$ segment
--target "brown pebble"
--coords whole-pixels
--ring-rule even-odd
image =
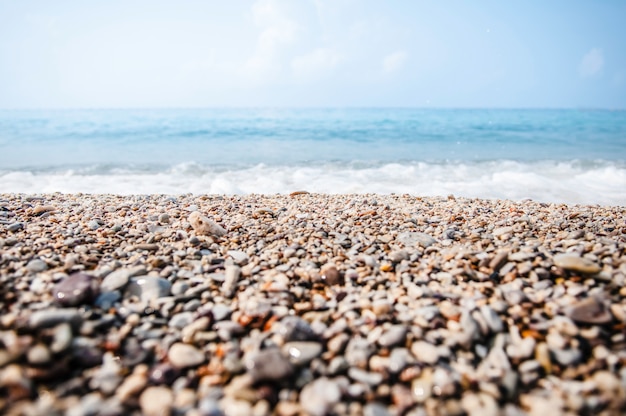
[[[321,268],[320,276],[322,281],[329,285],[339,285],[343,284],[343,277],[335,265],[328,265],[328,264]]]
[[[567,310],[567,315],[573,320],[580,323],[593,324],[606,324],[612,322],[612,316],[604,304],[598,298],[591,296],[593,297],[586,298],[570,306]]]

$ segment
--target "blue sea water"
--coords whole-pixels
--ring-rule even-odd
[[[41,193],[45,192],[199,194],[286,193],[297,190],[328,193],[406,193],[423,196],[454,194],[469,197],[518,199],[531,198],[539,201],[612,205],[626,205],[626,111],[589,110],[411,109],[165,109],[161,110],[0,110],[0,192]]]

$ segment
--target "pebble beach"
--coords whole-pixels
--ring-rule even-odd
[[[626,406],[626,207],[554,204],[537,202],[401,195],[322,195],[303,191],[282,195],[182,195],[0,194],[0,413],[8,415],[315,415],[529,415],[625,414]]]

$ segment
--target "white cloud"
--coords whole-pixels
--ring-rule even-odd
[[[382,65],[385,72],[389,73],[397,71],[403,67],[409,55],[404,51],[400,50],[402,51],[397,51],[386,56],[383,60]]]
[[[298,30],[298,26],[296,22],[290,18],[284,6],[286,3],[276,0],[259,0],[252,6],[252,14],[255,24],[261,29],[253,55],[247,61],[245,67],[245,72],[253,73],[257,75],[280,67],[279,57],[282,48],[295,42]]]
[[[341,59],[341,55],[334,50],[329,48],[318,48],[309,53],[295,58],[291,61],[291,66],[295,76],[299,78],[315,78],[323,75],[334,69]]]
[[[581,76],[586,78],[594,76],[600,73],[604,66],[604,58],[603,51],[598,48],[594,48],[587,52],[583,57],[579,67],[579,72]]]

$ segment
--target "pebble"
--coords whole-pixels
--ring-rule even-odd
[[[292,341],[284,344],[281,349],[284,355],[286,355],[292,363],[297,366],[301,366],[306,364],[321,354],[322,350],[322,346],[320,343],[308,341]]]
[[[292,375],[294,371],[294,367],[285,355],[284,356],[278,348],[270,348],[265,350],[259,351],[246,358],[245,365],[254,382],[265,381],[274,381],[281,380]]]
[[[168,358],[170,363],[177,368],[185,368],[200,365],[206,360],[205,354],[194,346],[182,343],[175,343],[170,348],[168,352]]]
[[[24,229],[25,228],[24,223],[20,222],[16,222],[11,224],[6,227],[8,232],[16,232]]]
[[[30,261],[29,261],[26,267],[27,270],[32,273],[37,273],[42,272],[48,269],[48,265],[43,260],[39,259],[34,259]]]
[[[383,334],[379,337],[377,341],[380,346],[385,347],[391,347],[395,346],[404,342],[406,335],[407,331],[405,325],[393,325],[383,332]]]
[[[174,400],[174,396],[170,388],[163,386],[150,386],[144,390],[139,399],[139,404],[143,415],[148,416],[169,416],[171,413],[172,407]]]
[[[437,242],[433,237],[425,233],[419,232],[404,232],[397,235],[396,240],[401,243],[408,248],[413,248],[417,245],[420,245],[422,247],[427,248],[431,246]]]
[[[51,356],[50,351],[44,344],[38,344],[33,346],[28,350],[27,355],[27,359],[30,364],[37,365],[41,365],[46,364],[51,361]]]
[[[439,351],[436,346],[425,341],[417,341],[412,344],[411,349],[412,354],[416,357],[418,361],[428,364],[432,365],[436,363],[439,359]]]
[[[53,296],[57,304],[61,306],[77,306],[82,304],[91,302],[97,294],[97,289],[93,277],[84,273],[73,273],[56,284],[53,289]]]
[[[196,233],[200,235],[213,236],[218,236],[218,237],[226,235],[226,230],[221,226],[215,222],[211,220],[205,216],[201,215],[198,211],[194,211],[189,215],[188,220],[190,224]]]
[[[343,277],[335,265],[331,264],[327,264],[323,266],[320,272],[321,280],[325,283],[329,285],[339,285],[343,284]]]
[[[78,309],[74,308],[66,308],[62,309],[52,308],[50,309],[45,309],[34,312],[30,315],[29,322],[29,326],[33,329],[39,329],[52,327],[64,323],[68,323],[73,326],[78,326],[84,320]]]
[[[603,303],[593,296],[591,296],[575,303],[568,307],[566,312],[571,319],[577,322],[589,324],[606,324],[611,322],[613,318],[610,312]]]
[[[149,276],[143,276],[139,277],[135,277],[131,278],[125,292],[132,296],[136,296],[145,302],[147,302],[169,295],[171,288],[171,283],[167,280],[159,277]]]
[[[332,380],[325,377],[321,377],[310,383],[304,386],[299,396],[300,405],[305,412],[312,416],[323,416],[328,414],[334,405],[340,401],[341,397],[341,391],[337,383]]]
[[[564,269],[578,272],[588,274],[593,274],[597,273],[601,271],[601,267],[594,262],[586,258],[580,257],[579,255],[571,253],[559,253],[554,256],[553,260],[555,265]]]

